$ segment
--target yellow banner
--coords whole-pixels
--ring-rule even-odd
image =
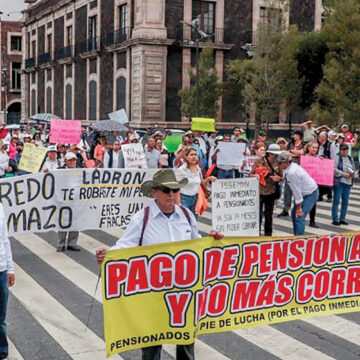
[[[226,238],[218,242],[210,238],[112,251],[108,252],[102,268],[105,334],[107,356],[134,349],[163,344],[191,344],[197,335],[228,331],[252,326],[270,324],[316,316],[360,311],[360,233],[343,233],[316,237],[266,238]]]
[[[19,165],[19,169],[33,173],[39,172],[47,152],[47,150],[45,147],[39,146],[29,143],[25,143],[23,152],[20,161]]]
[[[215,131],[215,119],[207,118],[192,118],[192,125],[191,129],[194,131],[202,131],[211,132]]]

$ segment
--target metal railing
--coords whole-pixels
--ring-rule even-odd
[[[43,53],[38,56],[38,61],[39,65],[50,62],[51,60],[51,52],[45,52],[47,53]]]
[[[93,38],[89,38],[77,44],[76,49],[77,47],[77,52],[81,54],[83,53],[95,51],[99,51],[100,49],[101,42],[99,37],[91,37]]]
[[[35,57],[31,57],[33,58],[29,58],[25,60],[25,68],[30,68],[35,66]]]
[[[56,50],[56,59],[59,60],[66,58],[73,57],[74,55],[74,47],[73,45],[69,45],[64,47],[58,48]]]
[[[220,44],[224,43],[224,29],[222,28],[205,27],[201,27],[200,30],[203,34],[207,36],[207,38],[205,36],[203,37],[194,29],[189,27],[185,25],[182,25],[179,27],[177,39],[182,41],[186,40],[193,41],[206,41],[206,39],[208,39],[214,42],[215,43],[220,43]]]
[[[120,44],[130,39],[131,37],[131,28],[129,27],[124,27],[126,28],[121,28],[106,34],[106,38],[105,40],[106,46],[111,46]]]

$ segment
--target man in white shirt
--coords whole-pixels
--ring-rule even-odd
[[[155,139],[151,136],[147,141],[147,149],[145,150],[145,154],[148,168],[161,168],[160,157],[160,152],[156,149],[155,148]]]
[[[104,168],[124,168],[124,158],[121,149],[120,141],[119,140],[115,140],[113,144],[113,149],[105,153],[104,158]]]
[[[141,187],[144,196],[154,198],[150,205],[134,215],[123,235],[111,249],[117,249],[171,242],[194,239],[201,237],[198,231],[197,224],[194,215],[184,207],[176,205],[180,189],[188,184],[188,179],[176,180],[175,173],[170,169],[163,169],[154,174],[153,180],[143,183]],[[194,344],[177,346],[177,360],[194,360]],[[142,349],[143,359],[151,360],[160,359],[161,350],[161,346],[152,346]],[[105,255],[106,249],[103,248],[96,251],[96,256],[99,263],[103,262]],[[213,230],[208,234],[218,240],[223,239],[223,235]]]
[[[284,152],[278,156],[277,160],[279,164],[279,170],[283,171],[284,177],[287,181],[294,195],[294,207],[292,211],[292,216],[294,235],[304,235],[305,231],[305,220],[307,215],[313,207],[318,199],[319,193],[318,187],[316,183],[306,171],[302,167],[297,164],[292,162],[292,155],[288,152]]]
[[[8,355],[8,344],[6,336],[6,326],[5,322],[7,309],[8,297],[9,292],[8,287],[14,285],[15,278],[14,271],[10,241],[9,241],[7,229],[7,221],[2,204],[0,202],[0,359],[6,359]]]

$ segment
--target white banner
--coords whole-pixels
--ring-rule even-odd
[[[217,148],[220,150],[217,155],[217,163],[220,168],[222,165],[227,166],[242,167],[245,156],[246,144],[242,143],[226,142],[220,141]]]
[[[150,170],[114,169],[67,169],[52,171],[48,173],[39,173],[0,180],[0,200],[4,207],[8,220],[9,236],[30,232],[61,231],[80,231],[90,229],[106,229],[126,227],[134,214],[148,203],[149,199],[142,195],[140,185],[145,181],[150,180],[157,169]]]
[[[259,181],[255,178],[243,178],[241,179],[235,179],[217,180],[212,183],[212,228],[222,233],[226,236],[234,236],[238,237],[251,236],[259,236],[260,227],[259,224]]]

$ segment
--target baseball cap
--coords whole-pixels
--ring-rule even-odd
[[[259,136],[266,136],[266,135],[265,131],[261,130],[260,132],[259,130]]]
[[[348,144],[345,143],[340,146],[340,150],[349,150],[349,148]]]
[[[72,152],[67,152],[65,155],[65,160],[77,159],[77,156]]]
[[[346,124],[343,124],[341,127],[341,129],[345,128],[345,127],[349,128],[350,127]]]
[[[47,152],[53,151],[57,152],[57,146],[55,145],[49,145],[47,149]]]
[[[292,161],[292,157],[290,153],[287,151],[283,151],[285,152],[280,153],[277,158],[277,162],[279,163],[290,162]]]
[[[337,135],[336,131],[332,130],[328,132],[328,136],[336,136]]]

